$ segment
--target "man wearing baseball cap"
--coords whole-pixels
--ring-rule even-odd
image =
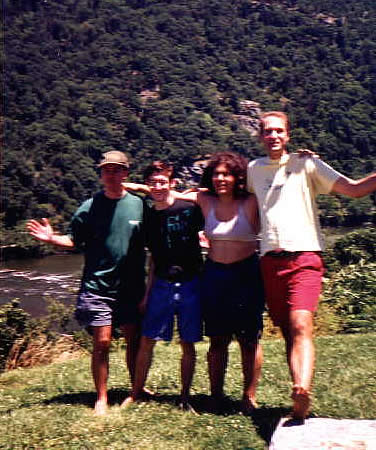
[[[144,294],[144,271],[145,255],[142,229],[143,203],[140,198],[126,191],[121,184],[128,176],[129,164],[128,159],[123,152],[112,150],[103,154],[103,158],[98,165],[103,189],[81,205],[73,216],[68,234],[64,235],[56,234],[47,219],[31,220],[26,224],[30,235],[43,242],[70,249],[76,248],[83,251],[85,260],[80,290],[78,296],[75,316],[79,323],[87,329],[93,337],[92,372],[97,394],[95,409],[97,415],[105,414],[107,409],[107,381],[109,369],[109,350],[114,324],[119,326],[127,342],[127,364],[132,384],[134,378],[136,357],[138,348],[140,318],[137,306]]]

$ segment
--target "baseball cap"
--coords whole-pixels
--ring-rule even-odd
[[[99,168],[105,165],[110,164],[115,164],[120,165],[126,168],[129,168],[129,162],[127,157],[123,152],[114,150],[113,151],[109,151],[103,154],[103,158],[98,165]]]

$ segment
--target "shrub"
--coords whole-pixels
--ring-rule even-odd
[[[30,315],[23,310],[19,305],[20,303],[18,299],[14,299],[13,301],[0,307],[0,373],[5,369],[7,359],[13,345],[19,339],[26,333],[29,328],[31,319]]]
[[[46,364],[61,358],[70,357],[78,354],[82,354],[83,349],[73,336],[65,334],[70,325],[73,307],[67,307],[62,303],[50,298],[44,298],[47,303],[47,315],[37,319],[34,319],[19,306],[19,300],[14,300],[0,308],[0,371],[9,370],[18,367],[30,367],[35,365]]]
[[[331,276],[324,284],[323,303],[327,305],[333,310],[340,320],[339,324],[341,332],[349,333],[366,332],[376,331],[376,306],[375,302],[376,294],[376,263],[368,263],[361,261],[357,264],[350,264]]]
[[[362,230],[349,233],[345,236],[336,240],[334,244],[324,253],[324,258],[329,274],[336,272],[344,266],[357,263],[361,261],[370,262],[376,262],[376,234],[373,228],[366,228]]]

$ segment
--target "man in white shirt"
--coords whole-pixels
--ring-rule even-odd
[[[262,114],[260,122],[260,137],[268,156],[249,162],[247,177],[248,190],[256,194],[261,221],[261,264],[265,287],[266,299],[270,315],[275,325],[280,327],[286,343],[287,358],[293,383],[292,395],[293,403],[293,418],[302,420],[308,415],[310,406],[310,391],[314,367],[313,316],[316,309],[320,293],[323,270],[321,252],[324,248],[315,200],[318,194],[338,193],[353,197],[362,197],[376,190],[376,173],[356,181],[343,176],[318,158],[302,158],[297,154],[286,152],[289,139],[289,124],[287,116],[283,112],[273,111]]]

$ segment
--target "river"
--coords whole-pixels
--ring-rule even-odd
[[[15,298],[20,299],[20,303],[23,309],[29,313],[34,317],[41,317],[46,311],[46,305],[43,299],[46,295],[69,305],[74,304],[79,286],[83,263],[83,256],[79,254],[59,254],[38,259],[28,259],[4,261],[0,263],[0,305],[6,303]]]
[[[35,259],[28,259],[0,261],[0,305],[1,305],[15,298],[20,299],[21,307],[35,317],[39,317],[45,313],[46,309],[46,304],[43,300],[43,296],[49,296],[66,304],[71,305],[75,303],[77,293],[83,265],[83,256],[79,254],[73,254],[66,253]],[[353,230],[348,228],[341,229],[339,228],[334,229],[324,229],[327,240],[333,241]]]

